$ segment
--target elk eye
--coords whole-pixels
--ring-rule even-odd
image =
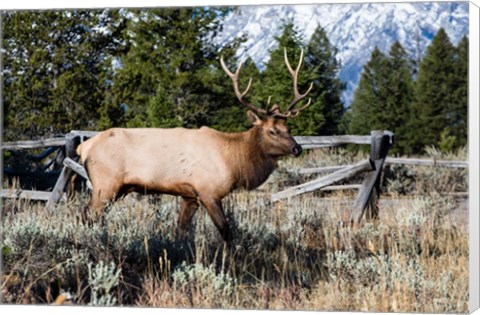
[[[269,134],[272,136],[276,136],[276,134],[275,130],[271,129],[269,129]]]

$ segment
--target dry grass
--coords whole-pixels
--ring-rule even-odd
[[[234,236],[234,248],[227,250],[203,208],[198,211],[188,234],[184,239],[178,239],[175,234],[179,203],[176,198],[168,196],[157,198],[146,197],[128,198],[112,205],[100,221],[86,225],[81,219],[81,211],[89,201],[83,193],[49,214],[43,204],[9,200],[5,202],[1,244],[4,260],[1,288],[4,303],[52,303],[60,293],[67,291],[76,305],[129,305],[167,307],[225,308],[310,310],[424,312],[468,312],[468,230],[457,218],[458,200],[438,191],[454,191],[466,186],[466,172],[424,168],[401,168],[384,181],[389,195],[381,202],[381,219],[353,228],[340,225],[348,213],[354,193],[308,194],[274,204],[270,203],[270,192],[281,188],[280,184],[304,180],[297,175],[278,172],[259,191],[234,193],[223,201]],[[286,160],[282,167],[321,166],[313,161],[323,161],[328,165],[353,162],[363,157],[343,151],[327,154],[317,151],[306,156],[301,160]],[[395,188],[403,181],[408,188],[403,192]],[[461,159],[461,152],[453,158]]]

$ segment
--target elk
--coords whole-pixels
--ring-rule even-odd
[[[197,129],[173,128],[169,129],[153,128],[124,129],[115,128],[104,131],[82,143],[76,150],[89,175],[93,188],[90,209],[99,214],[109,201],[113,201],[130,192],[171,194],[182,197],[177,230],[182,236],[200,204],[204,206],[223,239],[228,244],[231,240],[231,235],[222,205],[222,199],[235,189],[251,190],[262,184],[274,170],[280,157],[291,155],[297,157],[302,153],[302,147],[292,137],[286,124],[287,119],[295,117],[311,104],[311,98],[302,108],[294,109],[295,105],[305,98],[312,88],[312,83],[304,95],[298,92],[298,76],[303,58],[303,49],[295,71],[291,67],[285,50],[285,62],[293,81],[294,98],[283,113],[277,103],[268,110],[257,107],[244,99],[251,86],[252,78],[244,91],[240,91],[238,81],[243,62],[238,67],[235,73],[230,72],[221,57],[220,62],[223,69],[232,81],[235,94],[241,104],[248,108],[247,115],[253,126],[246,132],[227,133],[204,127]]]

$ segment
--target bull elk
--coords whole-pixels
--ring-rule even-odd
[[[302,148],[290,134],[286,123],[287,119],[295,117],[310,104],[311,98],[302,108],[294,109],[295,105],[306,97],[313,85],[302,95],[298,90],[298,76],[303,58],[303,50],[298,65],[294,71],[291,67],[285,49],[285,62],[293,81],[294,98],[283,113],[275,103],[269,110],[256,107],[244,99],[251,86],[251,79],[243,93],[239,88],[238,80],[243,62],[239,65],[235,73],[230,72],[221,57],[220,62],[223,69],[232,80],[235,94],[239,101],[248,108],[247,115],[253,127],[246,132],[230,133],[221,132],[207,127],[193,130],[181,128],[163,129],[125,129],[115,128],[104,131],[80,145],[77,152],[89,175],[93,188],[90,208],[98,214],[103,210],[107,203],[133,191],[144,193],[164,193],[182,197],[180,214],[178,220],[178,230],[182,234],[201,203],[204,207],[226,243],[232,240],[222,205],[222,199],[235,189],[244,189],[251,190],[262,184],[274,170],[280,157],[290,155],[297,157],[301,154]]]

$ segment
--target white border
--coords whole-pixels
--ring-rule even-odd
[[[0,4],[0,9],[15,10],[36,9],[51,9],[92,8],[103,8],[108,7],[112,8],[131,7],[163,7],[200,6],[202,5],[209,6],[244,5],[274,5],[328,3],[369,3],[391,3],[414,2],[468,2],[470,1],[444,0],[411,0],[407,1],[395,0],[373,0],[367,1],[363,0],[196,0],[143,0],[76,0],[72,0],[63,2],[52,0],[35,1],[29,0],[17,0],[15,1],[2,1]],[[473,0],[469,2],[478,3],[480,0]]]
[[[479,303],[480,291],[480,283],[479,260],[480,256],[479,211],[479,138],[480,131],[479,126],[479,88],[480,84],[479,75],[480,70],[479,51],[480,29],[479,23],[480,17],[480,8],[476,5],[470,2],[469,9],[469,101],[470,105],[469,112],[469,202],[469,274],[469,292],[470,296],[469,301],[469,311],[472,312],[480,307]]]
[[[469,311],[479,314],[480,282],[479,266],[480,258],[480,239],[479,230],[480,226],[479,207],[479,160],[479,128],[480,124],[479,115],[479,88],[480,84],[479,75],[480,70],[479,53],[479,16],[480,0],[471,0],[470,5],[470,29],[469,40],[470,48],[469,69],[470,73],[469,90],[469,191],[469,225],[470,231],[469,246],[470,260],[469,258],[470,285],[469,290],[470,294]],[[331,3],[361,3],[370,2],[374,3],[385,2],[426,2],[426,0],[412,0],[408,1],[390,0],[381,1],[375,0],[366,1],[356,0],[262,0],[189,0],[162,1],[146,0],[71,0],[67,2],[63,2],[52,0],[35,1],[29,0],[18,0],[14,1],[1,1],[0,10],[51,9],[86,8],[99,8],[110,7],[114,8],[129,7],[193,6],[198,5],[249,5]],[[45,314],[83,314],[87,311],[93,314],[113,314],[117,315],[130,314],[189,314],[200,315],[217,313],[217,315],[238,314],[238,310],[184,309],[125,308],[62,307],[0,305],[0,313],[15,314],[19,312]],[[268,314],[285,314],[304,315],[313,313],[300,311],[292,312],[286,312],[268,311]],[[243,314],[255,315],[266,314],[267,311],[248,310],[250,311],[239,311]],[[345,312],[327,312],[333,315],[338,314],[347,315],[359,313]],[[439,2],[452,2],[447,0],[440,0]]]

